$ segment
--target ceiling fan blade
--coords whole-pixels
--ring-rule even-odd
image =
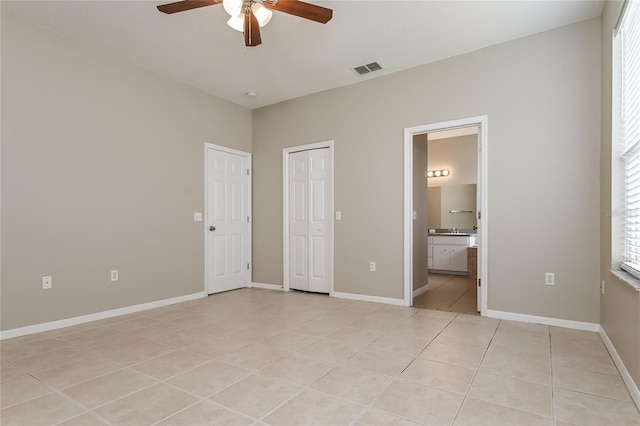
[[[244,30],[245,46],[252,47],[257,46],[261,44],[261,37],[259,29],[259,24],[256,17],[252,12],[251,8],[247,8],[244,17]]]
[[[262,4],[267,8],[290,14],[307,19],[321,23],[327,23],[332,17],[332,9],[327,8],[296,0],[278,0],[276,4],[272,4],[266,1]]]
[[[185,0],[172,3],[157,6],[158,10],[164,13],[171,14],[188,10],[217,4],[222,3],[222,0]]]

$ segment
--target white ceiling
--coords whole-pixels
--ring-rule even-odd
[[[425,0],[403,1],[354,0],[332,1],[308,1],[334,10],[333,19],[325,25],[278,12],[261,32],[263,45],[251,48],[245,47],[242,34],[226,26],[227,15],[220,4],[169,15],[160,13],[155,6],[173,1],[112,1],[2,1],[2,13],[8,12],[113,56],[119,57],[242,106],[253,109],[301,96],[355,83],[532,34],[600,16],[604,1],[568,0],[534,1],[431,1]],[[360,77],[350,68],[374,61],[383,65],[384,70]],[[245,96],[247,92],[257,92],[255,99]]]

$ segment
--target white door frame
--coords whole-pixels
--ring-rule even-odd
[[[294,152],[325,148],[329,148],[330,152],[331,164],[330,184],[331,196],[329,201],[329,210],[331,213],[331,230],[329,235],[330,249],[330,253],[328,261],[329,277],[329,284],[330,291],[329,295],[333,297],[334,291],[334,231],[335,225],[333,217],[334,213],[334,172],[335,168],[334,157],[334,140],[315,143],[285,148],[284,147],[282,156],[283,162],[283,291],[290,291],[289,272],[289,255],[290,251],[289,228],[289,223],[290,219],[289,214],[289,166],[288,155]]]
[[[414,135],[463,127],[478,126],[479,168],[479,176],[480,204],[476,210],[481,214],[480,227],[480,244],[478,253],[480,268],[481,285],[480,289],[481,301],[481,315],[486,316],[487,311],[488,277],[488,234],[487,230],[488,206],[488,181],[487,176],[488,154],[488,116],[485,115],[406,128],[404,132],[404,302],[405,306],[411,306],[413,302],[413,224],[412,216],[413,208],[413,139]]]
[[[208,195],[209,191],[208,184],[208,174],[209,168],[207,151],[211,149],[227,153],[246,157],[248,161],[249,178],[247,190],[247,200],[249,220],[248,229],[248,247],[249,279],[247,283],[247,287],[251,287],[252,277],[252,269],[253,265],[252,258],[252,207],[251,203],[252,199],[252,154],[247,152],[238,150],[215,144],[204,142],[204,213],[203,218],[204,246],[204,284],[205,294],[209,294],[209,284],[208,280],[209,274],[209,255],[211,251],[208,241],[208,229],[207,225],[208,211]]]

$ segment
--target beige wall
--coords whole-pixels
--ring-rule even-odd
[[[413,291],[419,289],[427,284],[427,262],[428,257],[427,246],[427,232],[428,220],[427,197],[427,180],[426,176],[428,159],[427,154],[427,134],[413,136],[413,209],[416,213],[416,220],[413,221]]]
[[[600,19],[595,19],[401,72],[255,110],[253,115],[254,147],[254,281],[282,285],[282,175],[281,151],[284,147],[325,140],[335,140],[335,208],[342,211],[342,221],[335,223],[335,290],[341,292],[401,299],[403,295],[403,128],[486,114],[489,120],[488,219],[489,309],[599,323],[598,259],[599,251]],[[556,273],[556,286],[544,286],[544,272]],[[368,272],[368,261],[377,261],[377,273]]]
[[[441,217],[442,213],[441,202],[441,187],[437,186],[428,187],[427,195],[428,201],[428,228],[441,228]]]
[[[478,162],[477,135],[469,135],[459,137],[431,140],[428,142],[429,164],[429,170],[449,169],[451,173],[445,177],[432,178],[428,180],[429,187],[477,183]]]
[[[476,223],[475,217],[476,205],[474,200],[471,205],[462,210],[472,210],[474,214],[451,214],[447,211],[452,208],[460,210],[462,205],[451,207],[442,201],[447,197],[447,191],[450,195],[454,192],[448,192],[446,187],[456,187],[463,191],[461,185],[477,184],[478,178],[478,135],[467,135],[458,137],[432,140],[428,140],[428,170],[448,169],[451,173],[447,176],[428,179],[429,208],[431,212],[437,206],[439,210],[429,221],[429,228],[472,228]]]
[[[439,228],[455,228],[470,229],[477,225],[476,215],[477,195],[477,184],[462,184],[460,185],[452,185],[441,187],[441,219]],[[465,213],[451,213],[451,210],[463,211]]]
[[[335,207],[344,213],[335,230],[335,291],[401,299],[403,294],[403,199],[403,128],[482,114],[489,116],[489,309],[593,322],[599,322],[598,268],[600,69],[600,20],[596,19],[416,68],[256,110],[253,115],[254,193],[254,282],[282,284],[282,147],[335,139]],[[203,224],[192,222],[192,213],[203,209],[203,141],[252,150],[251,112],[87,49],[2,14],[2,330],[203,291]],[[40,282],[42,275],[53,275],[54,289],[43,291]],[[556,287],[543,285],[544,272],[556,272]],[[120,282],[109,283],[109,269],[120,269]],[[368,272],[368,261],[377,261],[377,273]]]
[[[640,388],[640,294],[609,272],[612,266],[612,212],[620,211],[616,206],[612,207],[611,196],[612,181],[611,177],[612,155],[612,104],[611,99],[612,69],[612,32],[620,13],[622,2],[606,1],[602,17],[602,112],[601,179],[600,243],[601,249],[601,279],[605,284],[605,293],[601,297],[600,312],[602,325],[636,384]]]
[[[203,222],[193,222],[193,211],[203,211],[204,141],[220,144],[247,151],[251,150],[251,115],[250,111],[85,48],[2,13],[2,303],[1,326],[4,330],[204,291]],[[53,289],[41,289],[41,276],[53,275]],[[112,283],[108,271],[119,268],[120,281]]]

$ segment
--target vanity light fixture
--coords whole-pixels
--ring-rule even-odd
[[[443,169],[441,170],[427,171],[427,175],[426,173],[427,178],[438,177],[445,177],[450,175],[450,171],[447,169]]]

